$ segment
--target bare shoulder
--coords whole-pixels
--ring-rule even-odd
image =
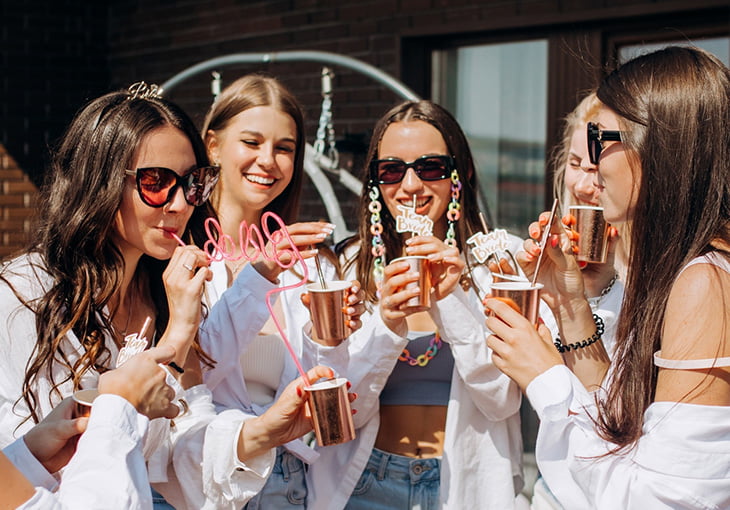
[[[717,266],[707,263],[693,264],[683,271],[676,280],[672,288],[667,305],[662,342],[663,357],[670,359],[697,359],[721,357],[730,355],[730,287],[730,274]]]

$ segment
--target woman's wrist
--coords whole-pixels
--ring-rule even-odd
[[[277,446],[272,438],[268,429],[263,422],[263,418],[258,416],[246,420],[242,425],[238,440],[237,449],[238,458],[242,462],[252,459],[261,455],[272,448]]]

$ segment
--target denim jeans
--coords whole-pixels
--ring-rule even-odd
[[[173,506],[168,503],[162,495],[158,493],[155,489],[152,489],[152,493],[153,507],[154,510],[175,510]]]
[[[305,476],[305,464],[299,459],[279,446],[274,467],[262,490],[248,502],[244,508],[248,510],[293,509],[305,509],[307,490]]]
[[[439,508],[440,467],[440,458],[417,459],[388,453],[374,448],[367,465],[346,506],[346,510],[373,510],[402,509],[435,510]]]

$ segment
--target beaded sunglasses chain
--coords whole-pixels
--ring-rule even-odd
[[[384,277],[385,257],[385,246],[382,239],[383,228],[381,218],[382,207],[379,188],[375,182],[371,182],[369,194],[370,201],[368,208],[370,215],[371,252],[373,256],[373,277],[379,292]],[[444,243],[451,247],[457,247],[455,227],[460,218],[461,206],[459,200],[462,186],[457,169],[455,167],[450,174],[451,188],[451,197],[446,214],[448,224],[446,236]],[[437,331],[425,353],[420,355],[415,358],[411,356],[409,350],[405,348],[399,357],[399,361],[407,362],[412,366],[425,367],[432,358],[436,356],[442,346],[442,341]]]

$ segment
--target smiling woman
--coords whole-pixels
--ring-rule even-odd
[[[316,247],[332,232],[334,226],[324,222],[295,223],[302,188],[305,140],[302,110],[293,96],[276,78],[255,74],[241,77],[224,89],[208,111],[202,131],[211,160],[221,167],[221,179],[212,199],[219,217],[223,233],[233,239],[231,260],[212,262],[213,277],[206,290],[207,303],[212,307],[227,299],[251,275],[259,279],[258,289],[270,288],[275,283],[285,287],[300,282],[302,276],[291,270],[283,272],[276,266],[257,274],[261,259],[248,264],[241,252],[241,224],[259,225],[264,213],[273,213],[282,218],[294,242],[305,258],[318,254]],[[201,340],[205,349],[221,362],[203,374],[217,405],[237,409],[251,409],[260,414],[272,405],[276,396],[296,375],[296,367],[286,352],[284,342],[265,308],[261,314],[246,309],[257,320],[249,320],[244,327],[231,316],[227,318],[232,335],[204,336]],[[248,504],[248,508],[306,508],[308,495],[305,464],[313,461],[318,455],[302,441],[294,441],[278,449],[275,466],[262,491]],[[309,313],[296,292],[279,293],[273,309],[278,323],[282,324],[297,355],[302,356],[303,344],[302,329],[309,320]],[[325,271],[328,279],[335,279],[335,264],[326,264]],[[334,258],[328,249],[322,248],[318,253]],[[357,320],[358,313],[349,315],[351,320]],[[278,225],[261,225],[274,230]],[[259,294],[260,304],[264,303],[264,296]],[[244,292],[254,293],[248,285]],[[315,268],[309,268],[309,274],[315,274]]]
[[[210,168],[204,145],[191,120],[176,106],[143,86],[98,97],[80,110],[54,153],[48,184],[43,190],[39,213],[39,229],[29,250],[0,266],[0,426],[0,446],[6,446],[78,389],[102,389],[103,375],[118,365],[133,345],[157,344],[174,348],[160,377],[166,376],[170,397],[176,404],[164,416],[132,417],[130,427],[142,439],[132,445],[144,459],[132,473],[138,493],[132,498],[150,504],[150,482],[176,508],[240,508],[264,483],[273,463],[275,447],[312,430],[303,410],[305,398],[296,393],[301,380],[283,388],[272,412],[261,417],[239,411],[216,414],[209,390],[201,382],[201,365],[211,361],[199,344],[204,308],[201,301],[207,280],[212,277],[207,254],[200,248],[206,240],[204,221],[215,216],[207,199],[218,171]],[[92,487],[99,497],[76,506],[99,508],[128,508],[127,500],[114,499],[104,484],[116,484],[112,470],[100,470],[107,480]],[[318,366],[309,371],[311,379],[331,375],[331,371]],[[183,239],[190,244],[178,247],[178,239]],[[123,463],[120,469],[128,471],[132,466]],[[212,310],[205,323],[214,322]],[[244,309],[252,307],[244,298]]]

